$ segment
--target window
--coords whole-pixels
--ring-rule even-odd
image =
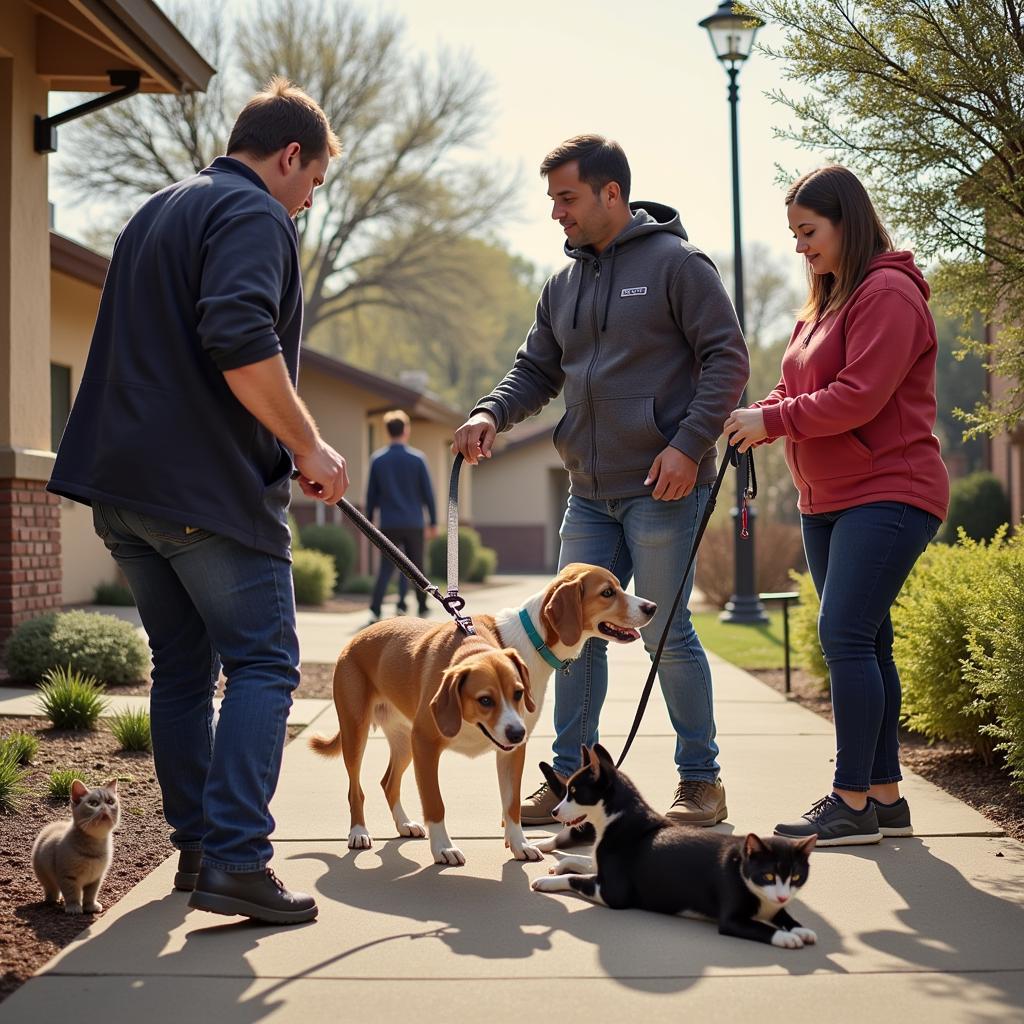
[[[71,367],[50,363],[51,410],[51,447],[55,452],[58,445],[69,417],[71,405]]]

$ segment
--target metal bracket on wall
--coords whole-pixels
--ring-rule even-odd
[[[107,72],[111,85],[122,87],[113,92],[106,93],[76,107],[46,118],[36,115],[34,121],[34,149],[40,153],[52,153],[57,151],[57,127],[60,125],[117,102],[138,92],[140,86],[141,72],[133,69],[115,69]]]

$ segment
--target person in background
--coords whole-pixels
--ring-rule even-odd
[[[366,503],[366,516],[372,521],[378,511],[380,531],[409,557],[414,564],[422,568],[424,560],[424,510],[428,518],[427,535],[432,539],[436,534],[436,512],[433,488],[425,457],[422,452],[408,446],[412,427],[408,415],[399,409],[385,414],[384,425],[389,437],[389,445],[371,455]],[[370,605],[370,624],[380,620],[384,596],[395,568],[392,560],[381,553],[378,573]],[[399,572],[397,614],[406,614],[409,582],[404,574]],[[428,616],[427,595],[416,590],[419,616]]]
[[[776,834],[796,838],[818,835],[817,846],[877,843],[884,836],[912,835],[910,807],[901,795],[898,732],[902,688],[894,660],[891,607],[909,573],[946,515],[950,485],[933,429],[936,417],[935,370],[937,349],[936,330],[928,305],[929,287],[909,251],[896,251],[861,182],[844,166],[826,166],[799,178],[786,193],[789,226],[808,271],[809,293],[783,358],[781,382],[770,394],[747,409],[734,410],[725,424],[726,435],[743,451],[755,444],[785,438],[787,461],[798,492],[806,560],[820,599],[819,638],[829,669],[837,746],[832,789],[796,821],[777,825]]]

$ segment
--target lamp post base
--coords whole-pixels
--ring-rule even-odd
[[[718,616],[721,622],[746,625],[761,625],[769,623],[769,618],[761,602],[756,594],[748,595],[735,595],[725,604],[725,610]]]

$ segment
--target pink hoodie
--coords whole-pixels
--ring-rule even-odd
[[[769,396],[752,406],[763,409],[768,440],[786,437],[786,458],[799,494],[798,506],[804,514],[817,514],[877,501],[896,501],[911,504],[945,519],[949,496],[948,477],[933,430],[936,416],[935,369],[937,346],[934,323],[927,304],[930,288],[907,250],[875,256],[862,283],[838,313],[815,325],[798,321],[782,361],[782,380]]]

